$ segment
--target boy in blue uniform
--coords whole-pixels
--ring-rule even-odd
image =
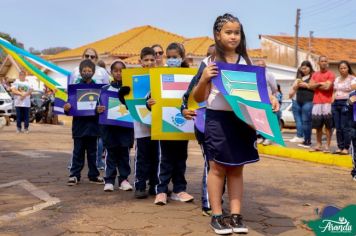
[[[70,176],[67,185],[72,186],[78,184],[81,178],[81,172],[84,166],[85,162],[85,153],[87,153],[87,159],[89,171],[88,173],[88,177],[91,183],[103,184],[104,183],[96,166],[97,139],[99,135],[98,116],[96,115],[94,116],[85,116],[81,117],[77,116],[74,116],[72,122],[72,135],[74,143],[74,147],[72,159],[72,164],[70,170]],[[95,64],[89,60],[85,60],[81,62],[79,67],[81,76],[80,84],[96,84],[92,79],[95,72]],[[66,103],[63,108],[67,115],[71,107],[70,103]]]
[[[159,144],[157,140],[151,140],[151,126],[141,123],[137,121],[134,121],[134,132],[136,140],[135,172],[135,198],[140,199],[147,198],[148,194],[155,195],[155,186],[158,182],[157,171],[158,166]],[[155,52],[151,47],[146,47],[141,50],[140,57],[140,63],[143,68],[150,68],[154,67],[156,63],[155,56]],[[119,98],[124,102],[123,94],[119,93]],[[149,189],[147,194],[146,188],[147,186],[147,181],[149,181]],[[128,89],[127,94],[130,88],[126,87],[124,88]]]

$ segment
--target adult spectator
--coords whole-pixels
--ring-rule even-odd
[[[311,144],[312,118],[312,111],[313,105],[314,91],[310,87],[310,81],[314,71],[310,61],[303,61],[300,66],[297,73],[297,77],[290,91],[289,96],[291,99],[295,94],[295,99],[292,99],[292,107],[293,115],[296,123],[297,135],[289,142],[299,143],[298,146],[308,148],[310,148]]]
[[[92,79],[93,79],[95,83],[100,84],[109,84],[110,80],[110,77],[107,71],[103,68],[99,66],[96,66],[95,71],[95,73]],[[99,60],[97,51],[95,49],[91,48],[86,48],[88,49],[85,49],[82,55],[82,60],[89,59],[96,65],[97,65],[98,60]],[[74,69],[69,78],[68,84],[74,84],[79,83],[79,82],[81,78],[79,71],[79,66]]]
[[[318,62],[319,67],[320,71],[314,73],[310,81],[309,86],[310,89],[314,89],[313,105],[312,112],[312,127],[316,129],[316,146],[310,149],[310,151],[322,151],[327,153],[330,152],[330,145],[331,141],[333,120],[332,115],[331,108],[333,92],[333,85],[335,78],[334,73],[328,69],[328,58],[325,56],[320,56]],[[326,144],[324,148],[322,148],[322,141],[323,127],[325,127],[326,137]]]
[[[354,74],[350,65],[347,61],[341,61],[338,66],[338,68],[340,75],[335,79],[334,84],[334,95],[333,93],[334,100],[332,106],[332,113],[334,122],[334,126],[336,130],[337,144],[338,148],[334,153],[348,155],[351,142],[351,136],[352,122],[353,118],[352,116],[352,112],[347,102],[350,94],[353,89],[352,86],[356,84],[355,77],[352,75]]]
[[[22,122],[24,122],[24,131],[25,133],[29,133],[29,117],[30,113],[31,101],[30,97],[33,90],[33,89],[29,82],[26,78],[26,72],[24,71],[20,71],[19,75],[19,79],[14,82],[12,86],[11,90],[14,96],[14,103],[16,110],[17,129],[17,133],[22,133]]]
[[[165,65],[164,60],[164,51],[161,45],[157,44],[156,44],[151,47],[154,51],[155,52],[156,66],[159,67],[163,67]]]

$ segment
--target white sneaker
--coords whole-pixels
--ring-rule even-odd
[[[294,137],[293,138],[289,140],[289,142],[296,143],[302,143],[304,140],[304,138],[300,138],[296,136]]]
[[[265,146],[271,145],[272,143],[270,140],[266,139],[265,139],[262,144]]]
[[[353,181],[356,181],[356,174],[353,178]]]
[[[131,191],[133,188],[127,180],[123,180],[125,181],[122,181],[119,187],[119,189],[126,191]]]
[[[114,190],[114,185],[110,183],[106,183],[108,184],[105,184],[104,189],[105,192],[113,192]]]
[[[29,134],[29,130],[27,128],[26,130],[25,128],[24,133]]]
[[[172,193],[171,195],[171,199],[177,201],[186,202],[190,202],[194,200],[194,197],[186,192],[182,192],[178,193]]]

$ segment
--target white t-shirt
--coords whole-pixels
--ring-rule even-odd
[[[211,88],[210,93],[207,100],[207,108],[213,110],[219,110],[228,111],[232,111],[232,109],[231,107],[221,93],[214,85],[215,84],[211,83]],[[246,65],[247,65],[246,61],[242,58],[244,57],[240,57],[239,64]]]
[[[134,134],[136,139],[139,138],[150,137],[151,135],[151,127],[140,122],[136,121],[134,121]]]
[[[96,65],[95,72],[95,73],[92,79],[96,84],[109,84],[110,82],[110,77],[108,73],[104,68],[97,66]],[[81,77],[79,69],[79,66],[74,69],[69,78],[69,83],[67,84],[76,84],[80,82]]]
[[[28,92],[28,91],[33,89],[28,80],[23,81],[17,80],[12,84],[12,88],[14,88],[21,92]],[[21,96],[17,95],[14,95],[14,103],[15,107],[31,107],[31,104],[30,95],[26,96],[23,100],[21,100]]]

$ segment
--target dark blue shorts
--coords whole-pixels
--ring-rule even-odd
[[[257,149],[256,135],[256,131],[237,117],[233,111],[219,111],[207,109],[206,113],[205,134],[205,140],[207,147],[207,158],[221,164],[231,166],[238,166],[259,161],[259,157]]]

